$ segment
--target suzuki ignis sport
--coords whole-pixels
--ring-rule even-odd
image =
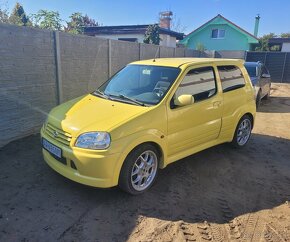
[[[243,147],[249,140],[253,126],[256,111],[254,90],[242,60],[189,58],[155,59],[135,62],[128,65],[93,92],[62,104],[52,109],[41,130],[42,143],[44,159],[50,167],[67,178],[86,185],[105,188],[117,185],[128,193],[139,194],[149,189],[157,177],[159,168],[164,168],[169,164],[195,153],[218,144],[229,142],[236,147]]]

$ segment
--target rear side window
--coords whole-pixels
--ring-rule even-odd
[[[243,75],[240,69],[236,66],[230,65],[232,66],[218,66],[218,71],[220,76],[223,92],[226,92],[240,88],[245,86],[245,80]]]
[[[214,71],[212,67],[201,67],[203,68],[198,68],[190,70],[186,75],[180,84],[175,94],[178,96],[185,94],[189,94],[193,96],[196,102],[209,98],[215,94],[217,90],[216,87],[216,83],[215,78]]]

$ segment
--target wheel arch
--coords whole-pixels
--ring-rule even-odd
[[[159,139],[155,136],[150,135],[146,135],[144,136],[140,136],[137,138],[132,140],[132,142],[128,145],[126,147],[122,152],[115,167],[114,172],[113,179],[112,183],[116,185],[118,184],[120,173],[123,166],[125,160],[131,152],[142,145],[146,144],[150,144],[154,146],[158,152],[159,158],[160,158],[159,163],[159,168],[163,168],[166,166],[165,161],[166,157],[165,140],[163,139]]]

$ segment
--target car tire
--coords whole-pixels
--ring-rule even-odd
[[[261,102],[261,93],[262,95],[261,88],[258,92],[256,99],[256,108],[257,110],[260,106]]]
[[[137,195],[142,193],[148,190],[153,184],[158,174],[160,156],[158,151],[153,145],[149,144],[144,144],[137,147],[132,151],[129,154],[125,160],[120,173],[119,180],[119,187],[124,191],[132,195]]]
[[[235,131],[234,137],[231,143],[232,146],[236,148],[241,148],[245,146],[250,138],[252,129],[252,118],[248,115],[244,115],[239,121]]]

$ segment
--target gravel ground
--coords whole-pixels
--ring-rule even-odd
[[[97,189],[75,183],[59,175],[47,166],[42,157],[39,135],[31,136],[11,143],[0,150],[0,241],[149,241],[290,241],[290,169],[290,85],[273,84],[270,100],[263,101],[258,113],[254,130],[249,144],[243,149],[236,150],[225,144],[207,150],[178,161],[160,172],[159,177],[152,189],[143,195],[135,197],[127,195],[116,188],[108,189]]]

